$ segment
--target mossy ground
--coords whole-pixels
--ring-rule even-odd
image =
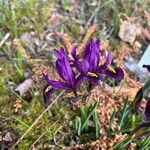
[[[25,80],[25,77],[20,79],[18,72],[12,60],[17,58],[17,54],[13,42],[14,39],[20,39],[21,36],[26,33],[35,32],[40,42],[35,42],[31,47],[25,43],[21,45],[30,55],[32,60],[39,59],[36,63],[30,64],[26,58],[23,58],[23,67],[25,72],[32,71],[31,76],[34,75],[35,66],[44,65],[47,67],[54,68],[51,64],[55,61],[52,55],[54,50],[46,51],[42,50],[48,46],[53,49],[64,44],[61,38],[56,36],[53,32],[67,33],[74,43],[76,45],[81,42],[88,28],[87,23],[90,25],[97,23],[98,28],[92,36],[104,40],[108,39],[110,43],[106,48],[107,50],[111,50],[118,54],[124,43],[117,37],[121,20],[125,18],[125,16],[136,17],[141,17],[140,14],[132,13],[136,6],[142,9],[146,9],[150,2],[143,3],[139,1],[128,0],[124,2],[119,0],[115,1],[102,1],[98,13],[95,14],[94,19],[89,20],[93,13],[98,7],[98,2],[89,0],[84,2],[79,1],[71,3],[67,0],[61,1],[46,0],[48,1],[36,0],[28,0],[24,2],[14,0],[13,2],[7,2],[0,1],[0,41],[3,40],[6,33],[10,33],[11,35],[2,46],[0,49],[0,122],[0,136],[10,131],[14,138],[6,143],[1,141],[0,146],[8,148],[14,145],[20,138],[31,126],[44,111],[46,109],[43,103],[42,93],[43,93],[44,82],[42,78],[36,75],[37,80],[35,81],[34,86],[30,89],[25,97],[20,97],[14,90],[21,82]],[[14,149],[23,150],[27,150],[31,148],[44,149],[62,149],[63,147],[78,144],[84,144],[96,140],[94,133],[94,128],[91,127],[88,132],[84,132],[79,138],[75,133],[75,120],[76,116],[80,116],[80,107],[93,103],[93,101],[86,101],[88,96],[84,96],[84,91],[87,95],[86,87],[80,89],[79,106],[75,103],[70,103],[74,99],[71,95],[71,98],[63,98],[64,94],[61,97],[51,108],[48,112],[44,113],[41,118],[29,131],[22,140],[18,143]],[[46,33],[52,32],[52,34],[48,40],[48,36],[43,36]],[[20,101],[18,111],[15,110],[17,101]],[[52,20],[51,21],[52,12],[56,13]],[[58,91],[54,97],[56,98],[60,91]],[[31,52],[34,48],[35,53]]]

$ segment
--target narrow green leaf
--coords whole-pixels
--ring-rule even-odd
[[[122,116],[120,122],[119,126],[120,124],[120,128],[122,128],[124,122],[131,110],[130,109],[128,105],[128,96],[127,96],[125,101],[123,110],[121,116]]]
[[[85,122],[88,115],[88,112],[85,107],[81,107],[81,116],[82,120],[81,118],[81,124],[83,124]],[[88,125],[86,123],[85,128],[86,132],[88,129]]]
[[[119,150],[123,149],[124,150],[128,145],[129,144],[131,143],[134,138],[134,136],[130,137],[127,137],[123,140],[116,144],[113,148],[113,150]]]
[[[147,150],[149,148],[150,144],[150,135],[149,133],[145,139],[144,137],[143,144],[142,142],[140,150]]]
[[[108,130],[108,134],[110,134],[111,129],[113,121],[114,121],[115,115],[116,113],[115,108],[111,116],[109,125]]]
[[[95,128],[95,130],[96,138],[100,137],[99,136],[99,125],[98,120],[97,109],[95,108],[93,113],[93,117]]]
[[[81,134],[81,121],[80,117],[76,117],[75,124],[75,129],[78,136],[82,135]]]
[[[31,127],[28,125],[20,119],[17,117],[13,116],[14,119],[27,128]]]
[[[94,106],[92,108],[86,119],[83,123],[81,128],[81,132],[84,130],[86,125],[88,121],[92,115],[94,111],[98,104],[98,102],[96,102]]]

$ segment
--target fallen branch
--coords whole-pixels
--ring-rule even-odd
[[[7,40],[10,36],[10,33],[7,33],[4,37],[0,43],[0,49],[3,45]]]

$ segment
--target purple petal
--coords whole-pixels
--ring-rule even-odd
[[[49,86],[50,85],[55,89],[60,89],[67,90],[71,88],[68,84],[60,81],[57,81],[51,80],[47,74],[43,73],[44,78],[47,82]]]
[[[88,77],[89,81],[94,85],[98,85],[100,80],[98,79],[100,78]]]
[[[150,121],[150,98],[148,98],[145,110],[145,119],[146,121]]]
[[[51,85],[47,84],[43,91],[43,95],[44,103],[47,105],[50,100],[51,96],[54,91],[54,90]]]
[[[61,89],[66,90],[70,90],[72,87],[66,83],[59,81],[55,81],[51,80],[50,83],[53,87],[55,89]]]
[[[111,71],[108,69],[105,70],[104,73],[105,74],[108,76],[118,80],[122,80],[124,77],[124,71],[119,67],[118,67],[114,68],[114,70],[116,72]]]
[[[62,55],[61,54],[58,50],[54,50],[54,55],[55,55],[57,59],[61,59]]]
[[[86,60],[85,59],[82,63],[83,66],[82,67],[83,69],[81,70],[84,70],[84,73],[88,73],[86,72],[90,71],[90,67],[91,67],[88,61]]]
[[[150,122],[144,122],[142,123],[138,126],[132,131],[131,131],[130,135],[135,135],[135,138],[141,138],[146,135],[150,132]]]
[[[74,60],[78,60],[78,58],[76,54],[76,48],[73,48],[71,54],[74,59]]]
[[[58,50],[54,50],[54,55],[55,55],[57,59],[61,59],[64,58],[68,60],[68,58],[67,53],[63,47],[62,46],[58,52]]]
[[[94,40],[90,40],[85,47],[84,52],[83,61],[85,60],[89,62],[91,70],[93,70],[94,67],[94,70],[97,66],[98,68],[100,56],[100,42],[99,40],[95,40],[94,42]]]
[[[56,70],[60,77],[66,82],[73,86],[75,78],[75,76],[73,70],[71,68],[70,64],[69,64],[64,61],[59,61],[59,59],[56,63]]]
[[[89,82],[90,82],[94,85],[98,85],[100,80],[101,82],[103,79],[103,75],[97,75],[97,74],[92,72],[88,72],[88,73],[87,77]]]
[[[105,79],[105,75],[104,74],[100,74],[93,72],[88,72],[87,75],[87,80],[94,85],[98,85],[99,83],[99,81],[103,81]]]
[[[95,42],[96,45],[99,50],[100,44],[100,40],[98,39],[96,39]]]
[[[51,80],[49,76],[47,75],[49,74],[45,74],[43,71],[42,74],[45,80],[50,84]]]
[[[60,51],[56,51],[55,49],[55,54],[58,59],[57,58],[56,65],[56,70],[60,77],[66,82],[73,86],[75,81],[75,75],[70,65],[69,60],[67,54],[63,48],[62,47]]]
[[[150,73],[150,65],[143,65],[143,68],[146,68]]]
[[[84,64],[83,62],[81,63],[78,58],[76,54],[76,50],[74,47],[72,51],[72,56],[74,60],[73,62],[76,67],[80,72],[80,73],[85,74],[86,74],[87,71],[88,73],[89,66],[87,62],[88,61],[84,61]]]
[[[80,74],[77,78],[75,84],[76,82],[76,88],[82,84],[82,83],[86,78],[86,76],[82,74]]]

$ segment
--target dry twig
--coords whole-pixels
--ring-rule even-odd
[[[0,43],[0,49],[3,45],[7,40],[10,36],[10,33],[7,33],[4,37]]]
[[[97,26],[96,25],[92,25],[87,31],[80,45],[77,49],[77,54],[79,54],[87,42],[88,42],[92,35],[96,30]]]

